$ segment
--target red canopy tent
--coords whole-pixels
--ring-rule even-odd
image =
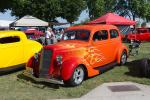
[[[137,22],[128,19],[121,16],[117,16],[119,15],[112,13],[108,13],[104,15],[86,24],[107,24],[120,25],[135,25],[136,23]]]

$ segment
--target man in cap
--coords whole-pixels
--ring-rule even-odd
[[[48,26],[46,33],[46,41],[47,45],[52,44],[53,44],[53,40],[54,34],[51,28],[49,27]]]

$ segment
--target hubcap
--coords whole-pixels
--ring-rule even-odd
[[[79,84],[83,81],[84,77],[84,72],[82,68],[80,67],[79,67],[75,69],[73,77],[75,83],[78,84]]]
[[[122,55],[121,61],[123,65],[124,63],[125,65],[127,57],[125,53]]]

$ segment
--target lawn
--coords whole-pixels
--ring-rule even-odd
[[[150,43],[142,43],[142,44],[139,51],[139,55],[129,57],[128,62],[125,66],[117,66],[114,68],[100,75],[88,79],[84,81],[82,85],[75,87],[55,86],[57,85],[51,84],[36,83],[30,80],[24,79],[24,77],[22,75],[22,71],[19,71],[11,74],[0,76],[0,94],[1,100],[45,100],[50,99],[69,98],[76,98],[81,96],[85,94],[94,88],[95,88],[99,85],[106,82],[113,82],[130,81],[139,83],[144,84],[150,85],[150,79],[141,77],[140,76],[138,73],[139,69],[138,71],[139,66],[138,61],[139,59],[147,57],[150,58]]]

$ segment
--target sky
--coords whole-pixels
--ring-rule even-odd
[[[0,20],[11,20],[11,21],[15,20],[15,17],[13,16],[11,16],[11,12],[12,11],[8,10],[4,13],[0,13]],[[75,23],[78,23],[82,21],[83,21],[88,18],[88,14],[86,10],[82,11],[82,12],[79,17],[77,22]],[[57,18],[59,22],[65,22],[67,21],[61,18]]]
[[[15,20],[15,17],[13,15],[12,17],[10,13],[12,12],[9,10],[4,13],[0,13],[0,20]]]

